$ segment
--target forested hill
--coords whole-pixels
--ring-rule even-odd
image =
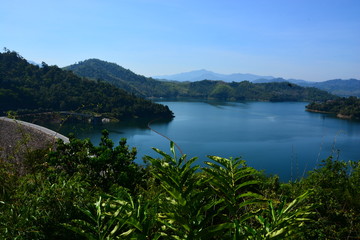
[[[6,51],[0,54],[0,114],[4,114],[6,111],[13,110],[23,113],[53,111],[78,111],[91,113],[120,119],[125,118],[142,117],[157,118],[161,117],[168,118],[172,118],[173,114],[167,107],[132,95],[108,83],[89,80],[78,76],[69,71],[66,71],[56,66],[49,66],[43,62],[41,67],[29,63],[16,52]]]
[[[103,61],[96,59],[89,59],[64,68],[72,71],[80,76],[109,82],[115,85],[133,93],[148,97],[179,98],[188,98],[211,99],[242,101],[248,100],[261,101],[319,101],[337,98],[335,96],[321,90],[315,88],[301,87],[295,84],[286,82],[272,83],[252,83],[248,81],[236,82],[228,83],[221,81],[206,80],[194,82],[173,82],[156,80],[139,75],[116,64]]]
[[[78,76],[90,78],[96,80],[100,80],[108,82],[131,93],[133,93],[139,96],[148,97],[171,97],[181,92],[181,87],[176,84],[169,82],[162,82],[133,73],[133,72],[118,65],[117,64],[108,62],[97,59],[89,59],[66,67],[63,69],[69,70],[78,75]]]
[[[225,83],[221,81],[216,81],[204,80],[202,81],[189,83],[189,96],[203,97],[210,98],[231,100],[244,101],[248,100],[257,101],[275,101],[273,102],[282,101],[318,101],[337,98],[336,96],[324,91],[314,88],[301,87],[297,85],[286,82],[279,83],[275,82],[271,83],[259,83],[257,84],[246,81],[239,82]]]

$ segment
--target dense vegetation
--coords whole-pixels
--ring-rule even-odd
[[[51,151],[47,149],[30,152],[22,163],[27,170],[27,174],[19,175],[17,165],[11,165],[7,159],[2,159],[0,167],[0,235],[2,239],[357,239],[360,234],[360,162],[345,162],[330,158],[326,159],[319,168],[309,173],[307,178],[288,183],[280,183],[277,176],[267,177],[260,172],[246,165],[245,161],[237,158],[232,159],[210,156],[205,168],[201,168],[195,163],[196,158],[189,158],[185,155],[177,157],[172,143],[170,155],[155,148],[161,158],[144,157],[148,165],[142,167],[134,163],[137,149],[130,149],[123,138],[116,148],[108,136],[108,132],[104,130],[100,145],[95,147],[89,140],[81,140],[71,137],[69,145],[59,142],[56,150]]]
[[[161,81],[148,78],[136,74],[115,64],[95,59],[90,59],[64,68],[72,71],[80,76],[105,81],[138,95],[147,97],[168,98],[189,98],[214,99],[236,101],[254,100],[257,101],[316,101],[334,99],[335,96],[321,90],[314,88],[301,87],[297,85],[286,82],[268,83],[252,83],[248,81],[226,83],[222,81],[218,81],[206,80],[194,82],[179,82]]]
[[[350,97],[346,98],[339,98],[335,100],[329,100],[325,102],[313,102],[306,106],[307,110],[311,111],[315,111],[335,114],[339,117],[345,118],[360,119],[360,99],[356,97]]]
[[[58,111],[78,111],[101,115],[120,119],[124,118],[141,117],[157,118],[161,117],[166,118],[172,118],[173,114],[167,107],[132,95],[110,84],[103,82],[98,82],[79,77],[68,71],[63,70],[55,66],[49,66],[43,62],[41,67],[30,64],[17,53],[7,50],[0,54],[0,114],[10,110],[15,110],[20,113]]]

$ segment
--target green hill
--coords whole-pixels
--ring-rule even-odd
[[[247,81],[227,83],[220,81],[203,80],[203,81],[189,83],[189,97],[194,96],[215,99],[245,101],[287,101],[314,101],[337,98],[335,96],[324,91],[315,88],[301,87],[297,85],[286,82],[258,83],[252,83]]]
[[[185,91],[181,85],[175,83],[169,82],[165,82],[159,81],[136,74],[131,71],[120,66],[114,63],[104,61],[97,59],[89,59],[66,67],[63,69],[69,70],[78,75],[78,76],[90,78],[96,80],[100,80],[108,82],[131,93],[141,96],[146,97],[173,97],[180,94],[183,91]]]
[[[236,82],[228,83],[221,81],[206,80],[193,82],[186,82],[164,81],[156,80],[139,75],[116,64],[103,61],[96,59],[89,59],[67,67],[65,69],[70,70],[80,76],[108,82],[135,94],[147,97],[180,98],[218,99],[220,100],[241,101],[249,100],[258,101],[313,101],[333,99],[337,97],[324,91],[315,88],[305,87],[301,87],[295,84],[286,82],[266,83],[252,83],[248,81]]]
[[[16,52],[6,51],[0,54],[0,113],[5,114],[5,111],[14,110],[20,113],[24,113],[54,111],[70,111],[85,112],[93,114],[100,114],[107,117],[111,117],[120,119],[125,118],[143,117],[150,118],[172,118],[173,114],[167,107],[135,96],[115,87],[108,83],[90,80],[78,76],[68,71],[61,69],[56,66],[49,66],[43,62],[41,67],[30,64]]]

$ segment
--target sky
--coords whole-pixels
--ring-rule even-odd
[[[354,0],[129,0],[2,0],[0,11],[0,47],[15,51],[28,60],[63,67],[91,58],[96,58],[117,64],[145,76],[152,76],[181,73],[200,69],[204,69],[224,74],[243,73],[316,81],[322,81],[339,78],[344,79],[355,78],[360,79],[360,0]]]

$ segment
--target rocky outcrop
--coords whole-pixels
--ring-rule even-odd
[[[23,161],[27,155],[31,152],[35,150],[47,148],[54,148],[57,141],[57,139],[61,139],[65,142],[69,142],[68,138],[49,129],[37,125],[22,121],[7,118],[3,117],[0,117],[0,160],[11,163],[15,164],[19,173],[23,173]]]

